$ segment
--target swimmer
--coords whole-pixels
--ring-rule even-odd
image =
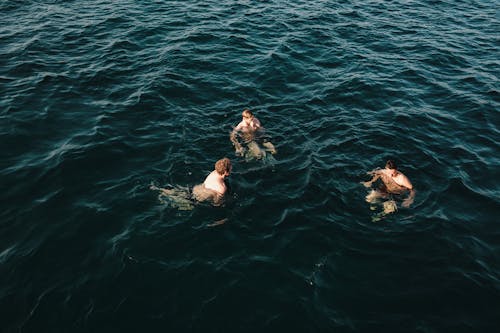
[[[215,164],[215,169],[205,179],[204,183],[197,185],[193,188],[193,197],[198,201],[203,201],[210,200],[216,205],[220,205],[227,191],[227,187],[224,181],[226,177],[230,175],[232,168],[231,162],[229,158],[224,158],[219,160]]]
[[[227,188],[224,179],[229,176],[232,169],[231,161],[227,158],[219,159],[215,164],[215,170],[208,175],[203,183],[193,187],[192,194],[187,187],[176,186],[166,189],[151,185],[149,189],[160,191],[160,201],[162,196],[163,197],[167,198],[170,204],[174,207],[180,210],[193,210],[195,202],[193,199],[199,202],[206,201],[211,201],[216,206],[223,204],[223,198],[227,191]]]
[[[415,190],[409,179],[403,173],[398,170],[396,165],[392,160],[388,160],[384,169],[376,169],[367,173],[373,176],[371,180],[363,183],[364,187],[371,187],[372,184],[379,179],[383,180],[381,186],[377,189],[373,190],[367,195],[366,200],[367,202],[374,203],[379,199],[385,199],[389,198],[391,200],[384,202],[384,211],[391,213],[398,209],[396,208],[395,202],[392,198],[392,195],[400,195],[409,192],[409,194],[407,198],[403,200],[402,205],[403,207],[408,208],[413,203],[415,195]]]
[[[238,132],[247,144],[248,153],[252,156],[258,159],[265,157],[267,150],[272,154],[276,154],[276,150],[273,144],[269,141],[265,139],[262,145],[264,148],[263,150],[256,142],[257,134],[262,134],[264,130],[260,122],[253,114],[250,110],[246,109],[242,112],[242,120],[233,130],[230,135],[230,139],[234,146],[237,155],[242,156],[245,154],[245,149],[237,139]]]

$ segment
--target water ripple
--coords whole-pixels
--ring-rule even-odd
[[[451,331],[458,330],[489,331],[497,323],[500,239],[495,222],[500,210],[498,179],[499,153],[497,12],[494,1],[374,1],[337,3],[330,1],[196,1],[140,2],[122,1],[1,1],[0,78],[1,195],[0,304],[5,330],[135,331],[146,328],[168,327],[177,331],[211,328],[238,331],[242,328],[302,331],[345,331],[401,330]],[[231,158],[235,167],[229,180],[230,197],[222,208],[201,204],[190,211],[180,211],[158,198],[149,185],[191,187],[201,182],[223,155]],[[417,189],[414,205],[373,222],[378,211],[365,202],[367,173],[390,158],[395,159]],[[250,108],[262,122],[278,151],[270,163],[236,157],[228,137],[231,130],[240,121],[243,108]]]

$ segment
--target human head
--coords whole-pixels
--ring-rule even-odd
[[[248,109],[245,109],[242,113],[242,117],[244,118],[251,119],[254,117],[252,112]]]
[[[385,168],[392,169],[398,170],[397,169],[397,167],[394,161],[390,160],[389,159],[386,163]]]
[[[397,174],[397,166],[395,162],[391,160],[388,160],[386,163],[385,167],[386,169],[390,169],[392,172],[392,174],[393,176]]]
[[[225,157],[219,160],[215,163],[215,169],[219,175],[223,176],[227,176],[230,174],[232,167],[230,159]]]

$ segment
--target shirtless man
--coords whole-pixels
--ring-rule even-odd
[[[228,158],[224,158],[219,160],[215,163],[215,170],[210,173],[206,178],[203,184],[196,185],[193,189],[193,197],[198,201],[212,200],[215,205],[220,205],[225,194],[227,189],[224,179],[231,174],[232,167],[231,162]]]
[[[365,187],[371,187],[372,183],[379,179],[381,179],[383,183],[379,189],[379,191],[372,191],[367,197],[367,201],[371,201],[378,198],[385,197],[389,194],[394,194],[398,195],[408,191],[410,192],[408,197],[403,201],[402,206],[404,207],[408,207],[413,203],[415,195],[415,191],[411,182],[402,172],[398,171],[396,164],[392,160],[388,160],[384,169],[380,169],[369,172],[373,177],[371,180],[363,183]]]
[[[250,110],[246,109],[242,112],[242,120],[233,130],[230,135],[230,139],[233,143],[236,150],[236,154],[242,156],[244,153],[244,149],[238,140],[237,137],[238,132],[240,132],[244,142],[248,142],[248,148],[254,156],[258,158],[262,157],[266,153],[261,151],[261,150],[255,141],[255,137],[257,132],[263,130],[263,128],[260,122],[253,114]],[[273,144],[268,141],[264,141],[263,146],[269,151],[273,154],[275,154],[276,150]]]

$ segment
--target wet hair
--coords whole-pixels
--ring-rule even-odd
[[[242,112],[242,116],[246,117],[245,116],[252,118],[253,117],[253,113],[248,109],[246,109]]]
[[[386,163],[385,167],[389,169],[392,169],[397,170],[397,166],[395,162],[391,160],[388,160]]]
[[[231,163],[230,159],[225,157],[219,160],[215,163],[215,169],[220,175],[224,175],[225,173],[230,171],[231,167]]]

